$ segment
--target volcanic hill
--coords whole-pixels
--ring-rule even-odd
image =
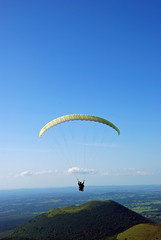
[[[148,223],[152,222],[148,219],[111,200],[106,201],[93,201],[85,203],[81,205],[68,207],[64,207],[59,209],[52,209],[47,212],[40,215],[32,219],[26,223],[17,228],[11,233],[10,238],[5,239],[20,240],[45,240],[49,239],[60,240],[97,240],[103,239],[106,237],[115,235],[124,231],[137,224],[144,223]]]

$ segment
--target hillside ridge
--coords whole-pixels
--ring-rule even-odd
[[[146,240],[161,240],[161,224],[145,223],[147,224],[143,223],[145,224],[139,224],[132,227],[119,234],[118,233],[117,239],[120,240],[128,239],[131,240],[139,240],[137,239]]]
[[[42,240],[46,239],[63,240],[95,240],[102,239],[105,237],[114,235],[124,231],[133,226],[140,223],[150,223],[151,221],[140,215],[132,211],[118,203],[111,200],[106,201],[91,201],[80,205],[67,207],[63,207],[58,209],[52,209],[32,219],[14,230],[8,239],[18,240],[22,239],[33,240]]]

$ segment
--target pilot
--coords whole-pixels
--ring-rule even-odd
[[[85,180],[82,181],[84,182],[81,182],[78,180],[79,191],[84,191],[84,184]]]

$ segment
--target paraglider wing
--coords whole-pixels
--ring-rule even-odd
[[[99,117],[90,115],[82,114],[69,114],[71,115],[66,115],[55,119],[45,125],[41,130],[39,134],[39,137],[41,137],[43,133],[52,127],[56,125],[60,124],[64,122],[75,120],[89,121],[93,121],[108,125],[109,126],[113,128],[113,129],[117,131],[118,135],[120,135],[120,131],[119,130],[114,124],[107,120]]]

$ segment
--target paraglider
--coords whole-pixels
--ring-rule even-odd
[[[96,116],[84,114],[69,114],[71,115],[66,115],[55,119],[46,124],[41,130],[39,134],[40,139],[44,133],[45,132],[49,129],[59,124],[61,124],[65,122],[78,120],[79,121],[93,121],[99,123],[104,124],[112,128],[120,135],[120,131],[114,124],[107,120],[103,118]],[[79,191],[84,191],[84,186],[85,180],[82,182],[77,179],[79,188]]]
[[[77,179],[78,181],[79,191],[84,191],[84,186],[85,180],[82,181],[84,182],[82,182]]]
[[[93,121],[108,125],[109,126],[116,130],[118,134],[119,135],[120,135],[120,131],[119,130],[114,124],[107,120],[99,117],[90,115],[82,114],[73,114],[69,115],[66,115],[55,119],[45,125],[41,130],[39,134],[40,138],[44,132],[54,126],[60,124],[64,122],[75,120]]]

